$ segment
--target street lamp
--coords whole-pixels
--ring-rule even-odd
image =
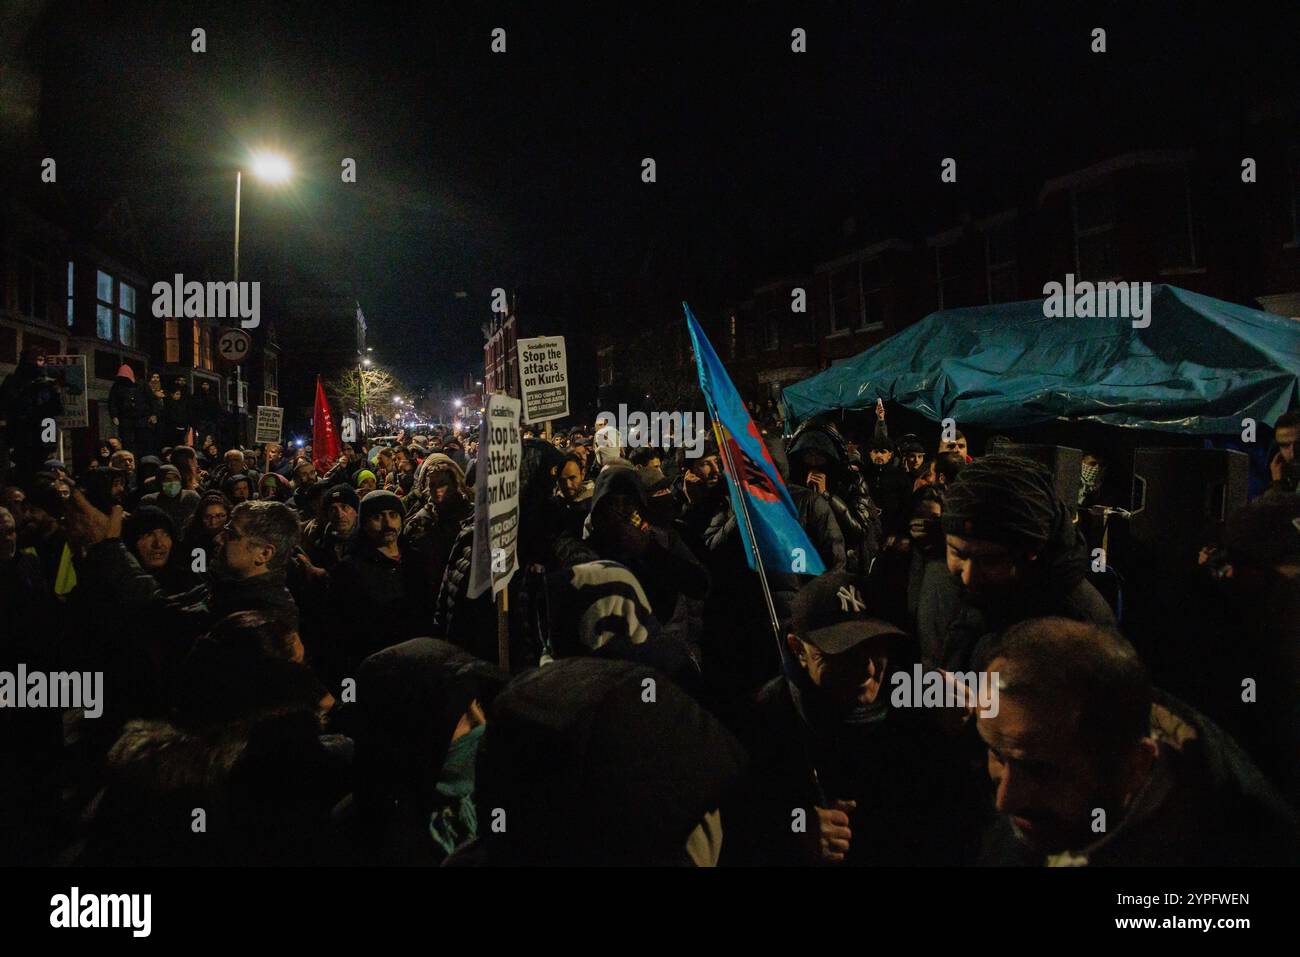
[[[252,155],[249,163],[251,172],[259,178],[271,183],[284,183],[292,176],[292,167],[286,158],[277,154],[263,152]],[[233,265],[233,279],[237,286],[239,279],[239,257],[242,181],[242,168],[237,168]],[[242,367],[236,363],[236,405],[242,390]],[[242,433],[242,423],[236,410],[237,433]],[[237,438],[242,445],[243,434],[237,434]]]

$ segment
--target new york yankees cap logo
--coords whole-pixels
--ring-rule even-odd
[[[835,595],[840,600],[841,611],[861,611],[866,608],[866,604],[855,584],[841,585]]]

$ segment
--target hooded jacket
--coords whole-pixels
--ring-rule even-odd
[[[442,843],[465,843],[476,835],[477,814],[473,792],[473,755],[455,754],[449,767],[449,753],[468,746],[475,753],[482,733],[472,731],[453,746],[452,737],[457,725],[476,699],[486,712],[509,676],[447,642],[420,637],[380,651],[363,660],[357,673],[357,704],[355,716],[355,762],[357,786],[353,798],[360,859],[371,863],[393,865],[438,863],[448,853]]]
[[[134,428],[139,415],[140,401],[134,370],[128,364],[121,364],[110,390],[108,401],[110,416],[119,421],[119,426]]]
[[[807,471],[801,459],[814,450],[827,458],[827,488],[824,494],[842,534],[846,555],[846,569],[852,573],[866,575],[879,549],[882,536],[879,510],[872,501],[864,479],[847,467],[847,445],[836,429],[830,424],[815,425],[808,424],[797,431],[787,450],[792,485],[805,488]]]
[[[479,754],[476,782],[479,806],[504,809],[508,828],[482,831],[474,848],[453,860],[457,863],[548,865],[688,864],[687,841],[709,813],[722,806],[741,779],[747,760],[739,742],[714,718],[658,672],[627,662],[573,657],[518,676],[494,701]],[[654,682],[655,705],[643,703],[647,682]]]

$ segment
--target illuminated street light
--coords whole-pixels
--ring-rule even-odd
[[[272,183],[284,183],[292,177],[292,167],[287,158],[282,155],[268,152],[261,152],[253,155],[250,167],[251,171],[260,179]]]

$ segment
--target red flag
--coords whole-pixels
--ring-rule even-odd
[[[313,423],[313,462],[319,472],[324,473],[334,466],[341,454],[341,446],[338,434],[335,428],[322,383],[318,374]]]

